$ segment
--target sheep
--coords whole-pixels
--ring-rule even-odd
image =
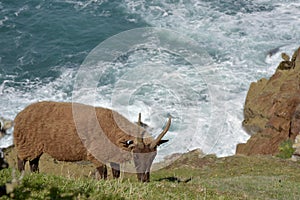
[[[150,182],[150,168],[157,153],[157,146],[168,141],[162,139],[169,129],[171,124],[171,118],[170,116],[164,129],[156,139],[152,138],[148,132],[141,127],[141,116],[139,115],[138,125],[129,121],[117,112],[107,108],[95,107],[78,103],[44,101],[32,104],[27,107],[18,114],[14,121],[14,144],[17,152],[18,168],[19,171],[24,171],[26,162],[29,161],[30,169],[33,172],[39,172],[39,159],[43,153],[47,153],[56,160],[72,162],[86,160],[91,161],[96,167],[101,179],[107,179],[107,171],[106,164],[110,164],[112,168],[112,173],[114,178],[120,177],[120,164],[133,159],[135,168],[135,172],[139,181],[146,182]]]

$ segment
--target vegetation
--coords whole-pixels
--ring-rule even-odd
[[[293,141],[289,139],[284,141],[280,144],[279,149],[279,154],[277,156],[284,159],[289,158],[291,158],[295,150],[292,146],[293,146]]]
[[[152,172],[151,183],[138,183],[134,174],[124,174],[122,179],[117,180],[97,181],[91,178],[86,177],[76,178],[68,176],[66,177],[53,175],[42,173],[38,174],[32,173],[27,173],[19,185],[10,196],[2,196],[0,199],[88,199],[231,199],[300,199],[300,163],[275,157],[267,156],[255,156],[251,157],[241,156],[235,156],[223,158],[217,158],[212,155],[201,157],[193,151],[182,156],[167,167],[161,170]],[[0,186],[11,180],[12,169],[0,170]]]

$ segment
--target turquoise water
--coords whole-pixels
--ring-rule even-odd
[[[17,76],[15,81],[21,82],[25,80],[35,80],[37,77],[43,81],[50,81],[58,77],[60,73],[54,68],[61,67],[69,67],[74,68],[78,67],[90,50],[95,47],[98,43],[113,35],[126,30],[146,25],[141,19],[137,19],[134,23],[127,20],[134,16],[126,13],[119,3],[115,1],[100,2],[96,1],[92,2],[52,1],[2,1],[0,4],[0,17],[1,21],[0,32],[1,36],[0,43],[2,48],[0,49],[1,61],[1,82],[5,79],[4,75],[10,75]]]
[[[135,49],[115,59],[114,63],[106,63],[97,88],[96,105],[114,108],[134,122],[137,112],[142,111],[145,120],[157,133],[163,125],[163,119],[170,114],[174,117],[173,124],[167,136],[171,141],[161,149],[161,156],[176,152],[182,152],[198,147],[209,153],[215,153],[220,156],[234,154],[236,143],[245,142],[249,137],[242,129],[241,124],[243,117],[243,104],[250,83],[260,78],[271,76],[280,60],[280,52],[290,53],[299,46],[300,36],[300,2],[295,0],[257,0],[251,1],[245,0],[231,1],[215,0],[211,1],[205,0],[172,1],[168,0],[124,0],[120,1],[90,0],[17,1],[5,0],[0,2],[0,98],[1,116],[13,119],[19,111],[31,103],[42,100],[71,101],[77,73],[83,61],[95,47],[113,36],[136,28],[151,27],[162,28],[175,32],[174,37],[191,39],[200,52],[204,52],[206,61],[196,68],[192,68],[182,57],[174,54],[173,49],[161,50],[160,46],[146,40],[144,44],[152,47]],[[0,146],[7,146],[13,141],[10,135],[0,141]],[[131,96],[125,101],[122,95],[130,91]],[[84,95],[89,99],[91,91],[86,91]],[[165,34],[165,38],[170,39],[170,34]],[[275,50],[272,57],[268,52]],[[181,42],[171,44],[176,46]],[[133,83],[139,83],[138,87]]]

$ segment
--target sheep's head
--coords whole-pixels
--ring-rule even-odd
[[[143,139],[144,132],[140,137],[139,137],[135,140],[137,141],[130,140],[123,143],[123,144],[130,149],[133,155],[134,164],[136,169],[137,175],[138,180],[142,182],[149,182],[150,180],[150,169],[154,159],[157,153],[157,148],[159,145],[164,143],[168,141],[169,140],[162,140],[163,136],[166,134],[170,127],[171,123],[171,118],[170,116],[167,124],[165,128],[156,139],[149,143],[145,143]],[[139,113],[139,119],[138,124],[141,125],[141,116]]]

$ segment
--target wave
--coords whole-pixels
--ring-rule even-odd
[[[153,48],[144,48],[135,49],[119,57],[111,63],[106,64],[98,83],[96,91],[92,90],[75,91],[76,94],[84,94],[85,99],[93,99],[96,93],[96,100],[92,103],[98,106],[109,107],[117,110],[132,121],[136,121],[137,113],[142,112],[143,120],[154,128],[153,133],[159,133],[167,115],[175,116],[172,127],[166,137],[170,138],[170,143],[161,147],[158,160],[165,155],[177,152],[183,152],[196,148],[201,148],[206,153],[214,153],[220,156],[234,155],[236,144],[246,141],[249,137],[242,129],[241,124],[243,117],[243,106],[248,88],[250,83],[264,77],[269,77],[274,71],[281,59],[280,54],[284,51],[289,54],[299,46],[298,42],[300,38],[299,3],[294,1],[266,0],[244,1],[199,1],[195,0],[183,1],[169,1],[123,0],[117,9],[105,9],[109,1],[81,0],[54,1],[70,5],[82,16],[93,16],[95,20],[102,17],[107,20],[116,15],[133,24],[126,29],[136,27],[139,21],[143,21],[145,25],[161,28],[179,33],[175,37],[182,35],[195,41],[201,52],[205,52],[204,60],[208,63],[203,62],[200,70],[194,68],[180,56],[172,53],[172,49],[162,49],[148,40],[145,44]],[[79,38],[88,35],[86,31],[81,32],[79,37],[73,37],[76,33],[76,27],[72,27],[72,33],[68,32],[68,39],[75,38],[77,42],[59,46],[60,42],[55,43],[56,49],[53,60],[40,68],[34,66],[30,69],[30,58],[26,56],[13,66],[15,70],[1,69],[0,99],[1,115],[6,118],[13,119],[19,111],[29,104],[40,100],[71,101],[80,61],[95,44],[95,39],[87,47]],[[7,27],[13,16],[21,18],[27,10],[15,9],[11,12],[3,11],[1,19],[0,28]],[[32,36],[30,31],[24,31],[17,34],[13,40],[18,41],[21,47],[27,44]],[[110,30],[102,35],[110,36],[123,30],[124,23],[121,19],[122,24],[111,26],[115,23],[105,24],[103,30],[109,26]],[[89,31],[96,31],[88,37],[96,37],[99,33],[97,23],[91,23]],[[51,51],[35,54],[34,60],[51,53]],[[37,4],[34,9],[42,9],[45,4]],[[8,136],[2,143],[11,142],[11,136]],[[71,12],[70,21],[74,22],[75,13]],[[1,56],[0,63],[2,67],[6,58]],[[25,48],[23,53],[32,55],[29,50]],[[99,72],[91,70],[89,74],[95,75]],[[62,64],[57,66],[56,56]],[[45,43],[47,49],[53,43]],[[40,75],[44,69],[45,76]],[[166,107],[168,111],[161,108]]]
[[[131,1],[123,0],[124,4],[129,13],[137,14],[152,26],[166,28],[180,32],[189,36],[201,44],[201,48],[205,49],[214,61],[215,69],[221,69],[211,75],[210,90],[217,95],[211,101],[215,102],[214,107],[215,111],[211,111],[213,116],[211,120],[205,119],[203,120],[213,128],[208,132],[206,137],[200,134],[194,138],[198,147],[202,148],[207,153],[215,153],[219,156],[231,155],[235,153],[235,147],[237,143],[245,142],[249,137],[242,129],[241,124],[243,117],[243,106],[248,88],[251,82],[256,81],[263,77],[268,77],[272,75],[281,59],[280,54],[283,50],[288,53],[299,46],[300,35],[298,34],[300,22],[297,18],[300,17],[297,11],[300,4],[293,1],[268,1],[264,0],[248,1],[198,1],[194,0],[186,1],[158,1],[154,0],[150,1],[141,0]],[[279,48],[273,56],[269,56],[268,52],[275,48]],[[222,82],[212,80],[217,76],[222,77]],[[222,110],[225,110],[225,116],[219,117],[223,114]],[[200,126],[199,133],[202,129]]]

